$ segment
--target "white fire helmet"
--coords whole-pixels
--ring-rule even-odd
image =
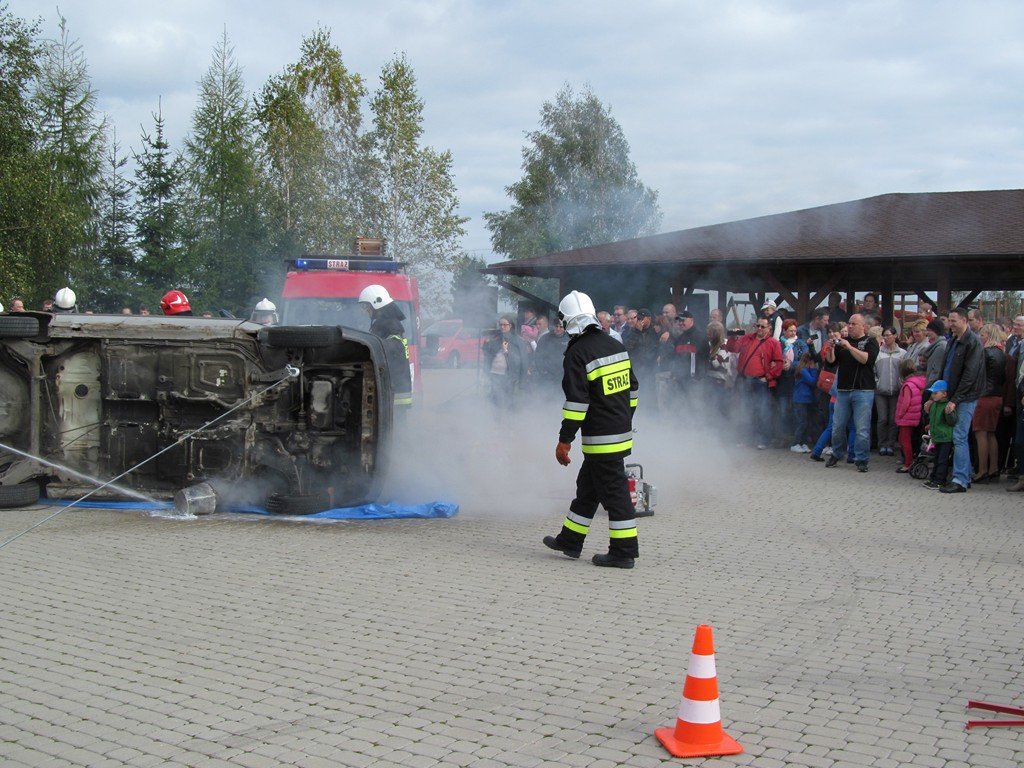
[[[573,290],[560,301],[558,308],[558,313],[567,333],[573,336],[579,335],[590,325],[601,326],[596,316],[596,309],[590,297],[586,294]]]
[[[363,289],[358,298],[358,303],[364,303],[370,305],[374,310],[379,309],[392,303],[393,299],[384,287],[376,284],[372,284]]]
[[[266,325],[273,325],[278,323],[278,317],[275,304],[266,297],[256,304],[250,318],[251,321]]]
[[[54,307],[59,311],[70,312],[74,311],[76,307],[77,299],[75,292],[69,287],[64,287],[56,292],[54,299]]]

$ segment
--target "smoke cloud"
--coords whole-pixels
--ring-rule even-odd
[[[493,518],[548,521],[555,534],[575,494],[575,478],[583,458],[578,437],[573,443],[570,467],[560,467],[554,458],[564,398],[558,386],[534,387],[522,393],[518,409],[507,415],[498,414],[487,400],[487,377],[482,371],[425,371],[424,385],[444,392],[425,395],[427,403],[417,407],[408,422],[397,430],[392,467],[383,498],[403,503],[421,503],[432,500],[454,501],[460,505],[460,517],[472,519]],[[661,412],[658,408],[654,380],[640,381],[640,401],[634,421],[634,449],[626,463],[640,463],[644,469],[644,479],[655,486],[662,502],[685,497],[699,484],[711,489],[726,482],[733,471],[729,458],[735,442],[731,424],[723,417],[708,414],[711,410],[697,394]],[[598,511],[595,533],[603,529],[604,511]]]

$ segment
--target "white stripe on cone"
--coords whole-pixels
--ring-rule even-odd
[[[699,701],[683,698],[678,711],[678,719],[691,724],[713,724],[721,721],[719,700],[717,698],[711,701]]]
[[[688,671],[688,676],[693,678],[708,679],[716,677],[716,670],[714,654],[706,655],[691,654]]]

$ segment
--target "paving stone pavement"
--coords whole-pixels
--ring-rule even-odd
[[[1014,768],[1024,763],[1021,729],[966,729],[970,699],[1020,705],[1022,689],[1024,494],[1006,494],[1004,483],[944,497],[895,472],[893,459],[875,459],[867,476],[842,466],[828,470],[788,451],[694,448],[647,457],[644,468],[661,493],[656,516],[640,521],[641,558],[633,571],[594,568],[587,560],[606,545],[601,512],[581,560],[570,560],[541,546],[541,536],[557,531],[577,469],[553,467],[554,425],[528,438],[535,465],[510,466],[510,486],[490,476],[463,478],[478,486],[452,520],[310,524],[222,515],[190,520],[156,518],[136,511],[70,510],[0,551],[0,762],[5,766],[514,766],[643,767],[680,764],[652,737],[655,727],[673,726],[696,624],[713,624],[724,729],[746,748],[742,755],[701,760],[706,765]],[[0,511],[0,538],[5,539],[43,518],[50,508]],[[641,429],[636,457],[645,460]]]

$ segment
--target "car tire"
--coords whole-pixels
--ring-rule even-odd
[[[0,337],[5,338],[30,338],[39,335],[39,322],[36,317],[26,316],[2,316],[0,319]]]
[[[454,351],[449,355],[448,364],[451,369],[459,369],[461,361],[458,351]]]
[[[18,508],[33,505],[38,501],[40,493],[39,485],[35,481],[10,485],[0,485],[0,509]]]
[[[339,343],[342,339],[341,330],[335,326],[281,326],[265,328],[264,342],[269,346],[277,348],[290,348],[294,349],[321,348]]]
[[[330,498],[326,493],[298,494],[270,493],[266,499],[266,510],[272,514],[289,515],[305,515],[312,514],[332,508]]]

